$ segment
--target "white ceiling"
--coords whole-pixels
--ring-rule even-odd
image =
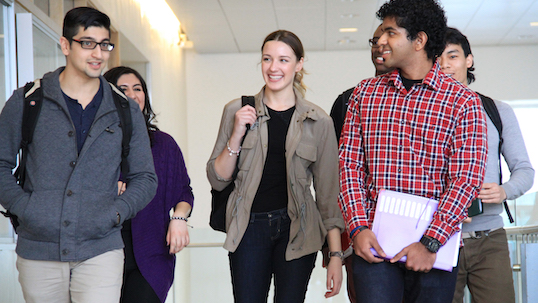
[[[326,51],[363,49],[368,47],[368,41],[380,21],[375,17],[375,13],[386,0],[166,0],[180,21],[182,28],[198,53],[218,53],[257,52],[267,34],[278,29],[287,29],[298,35],[307,51]],[[538,22],[538,0],[442,0],[449,26],[459,28],[469,39],[472,46],[483,45],[499,45],[538,44],[538,26],[531,27],[529,22]],[[354,33],[340,33],[338,28],[355,27],[359,30]],[[339,43],[340,40],[349,40],[350,43]]]

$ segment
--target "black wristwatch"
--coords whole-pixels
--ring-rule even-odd
[[[429,251],[433,253],[437,253],[439,250],[441,246],[441,242],[436,239],[424,236],[422,236],[421,240],[420,238],[420,243],[424,245],[428,250]]]

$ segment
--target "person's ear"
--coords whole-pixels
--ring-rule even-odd
[[[428,37],[426,33],[422,31],[418,33],[417,36],[414,41],[415,49],[417,51],[419,51],[425,48],[425,46],[428,40]]]
[[[468,69],[472,67],[473,65],[474,58],[472,54],[469,54],[466,59],[466,66]]]
[[[71,49],[71,45],[70,41],[66,38],[62,36],[61,38],[60,36],[60,45],[62,53],[66,56],[68,56],[70,53]]]

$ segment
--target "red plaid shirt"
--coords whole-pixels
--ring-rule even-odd
[[[371,227],[375,214],[376,199],[381,188],[440,200],[438,210],[425,234],[438,240],[443,244],[458,230],[457,225],[466,218],[466,207],[478,194],[482,184],[487,156],[486,121],[479,97],[472,91],[441,72],[437,62],[422,82],[413,86],[408,93],[403,85],[398,70],[379,77],[363,80],[356,88],[351,98],[340,140],[340,188],[339,202],[349,232],[362,225]]]

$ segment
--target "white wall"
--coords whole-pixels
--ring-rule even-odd
[[[121,32],[138,50],[150,62],[151,86],[151,93],[153,109],[157,115],[158,125],[162,130],[172,135],[180,146],[186,146],[187,142],[186,121],[186,115],[187,111],[184,58],[183,50],[160,35],[157,31],[152,29],[147,19],[141,17],[139,4],[132,0],[92,0],[98,9],[104,12],[110,17],[113,27]]]

